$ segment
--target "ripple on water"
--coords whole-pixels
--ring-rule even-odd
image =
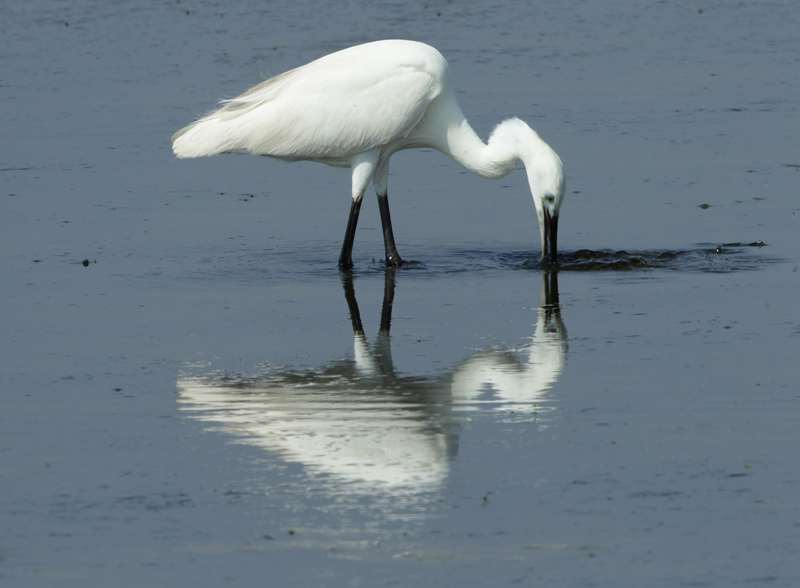
[[[690,272],[721,273],[756,270],[781,260],[762,256],[757,253],[766,244],[759,241],[718,244],[699,244],[696,249],[674,250],[581,250],[560,252],[558,272],[630,272],[664,270]],[[340,275],[337,265],[338,250],[334,245],[313,243],[299,246],[214,252],[201,260],[201,267],[192,273],[193,278],[204,279],[224,278],[250,282],[279,278],[315,278]],[[517,270],[531,270],[540,271],[548,268],[540,260],[538,251],[466,248],[462,246],[436,244],[407,247],[403,253],[407,263],[400,270],[434,275],[465,272]],[[385,271],[382,258],[355,258],[354,273],[363,274]]]

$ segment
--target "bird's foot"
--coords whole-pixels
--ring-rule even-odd
[[[397,255],[392,256],[387,256],[385,262],[386,260],[386,266],[392,268],[397,268],[402,266],[406,263]]]

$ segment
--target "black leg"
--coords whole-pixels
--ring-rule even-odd
[[[398,267],[402,265],[403,261],[400,257],[395,244],[388,201],[388,195],[378,195],[378,200],[382,225],[385,247],[386,261],[386,265],[392,267]]]
[[[339,269],[348,269],[353,268],[352,255],[353,244],[360,210],[362,199],[352,201],[348,223],[339,261]]]

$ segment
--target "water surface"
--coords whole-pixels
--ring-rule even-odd
[[[34,1],[6,6],[0,26],[4,149],[0,149],[0,271],[5,308],[0,369],[0,584],[11,586],[275,585],[340,586],[796,586],[800,580],[797,436],[800,324],[798,262],[798,17],[793,3],[632,6],[628,3],[362,4],[325,2],[157,3],[145,1],[116,3]],[[417,38],[439,47],[451,63],[463,109],[483,137],[505,116],[518,115],[539,131],[565,161],[569,186],[560,222],[559,271],[541,267],[533,207],[522,169],[495,183],[475,177],[435,152],[401,152],[392,161],[390,192],[398,249],[412,264],[395,272],[383,269],[377,206],[369,194],[362,210],[351,275],[335,268],[348,208],[349,180],[344,170],[238,156],[174,162],[168,137],[198,115],[268,76],[351,44],[387,37]]]

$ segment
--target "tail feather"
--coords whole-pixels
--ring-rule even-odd
[[[237,146],[232,139],[228,126],[216,116],[209,116],[183,128],[172,136],[173,151],[178,158],[191,158],[215,155],[222,153],[237,152]]]
[[[266,80],[238,97],[223,101],[220,108],[178,131],[172,136],[173,150],[178,158],[190,158],[208,156],[224,153],[244,153],[253,151],[243,143],[252,139],[253,112],[259,107],[274,100],[279,93],[299,70],[295,69]],[[262,111],[261,120],[268,120]]]

